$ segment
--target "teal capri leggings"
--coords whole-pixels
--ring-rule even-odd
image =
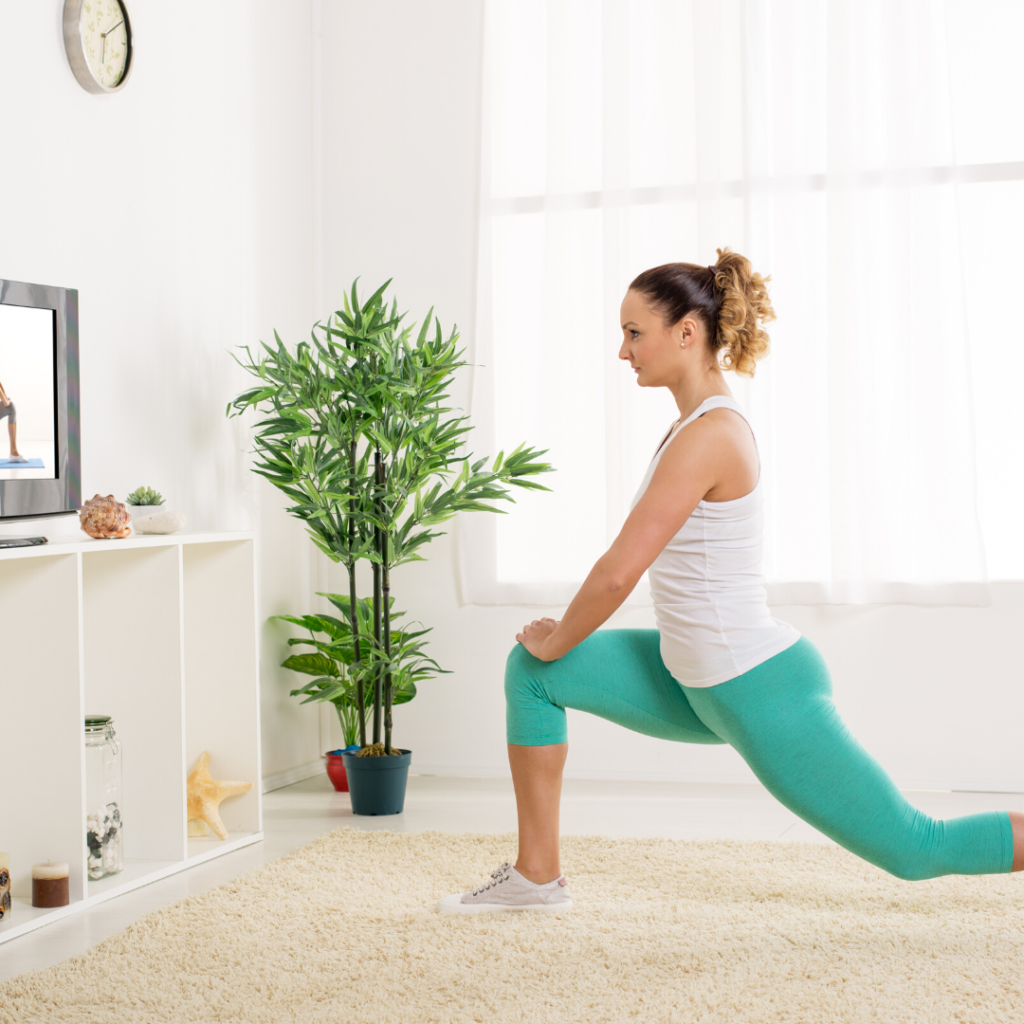
[[[646,735],[679,742],[729,744],[738,751],[767,790],[786,807],[840,845],[901,879],[916,880],[951,874],[1009,873],[1013,857],[1012,826],[1007,812],[988,812],[944,820],[933,819],[908,803],[879,764],[853,738],[833,704],[830,673],[818,649],[804,636],[784,651],[731,680],[708,687],[686,687],[675,680],[660,657],[658,630],[650,629],[600,629],[558,661],[542,662],[517,643],[507,659],[505,682],[508,743],[529,746],[566,743],[566,707],[588,712]]]

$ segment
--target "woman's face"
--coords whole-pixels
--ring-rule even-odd
[[[646,387],[672,386],[684,374],[686,362],[685,354],[693,345],[697,325],[693,318],[686,316],[677,325],[666,326],[661,315],[650,308],[645,297],[630,289],[621,304],[620,317],[623,333],[623,341],[618,358],[628,361],[632,366],[639,385]],[[687,348],[680,346],[685,340]]]

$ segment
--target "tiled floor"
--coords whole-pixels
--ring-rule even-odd
[[[314,778],[264,796],[264,841],[155,883],[0,945],[0,979],[49,966],[89,948],[152,910],[186,896],[200,893],[270,860],[280,857],[337,826],[406,831],[500,832],[516,830],[515,803],[509,778],[411,776],[404,814],[386,818],[353,817],[347,794],[334,793],[326,777]],[[562,832],[627,837],[782,839],[789,841],[828,842],[823,836],[788,812],[758,785],[739,785],[567,780],[563,791]],[[936,818],[999,809],[1024,810],[1024,795],[909,791],[907,799]]]

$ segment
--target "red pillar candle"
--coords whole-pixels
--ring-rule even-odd
[[[69,880],[67,863],[55,863],[35,864],[32,869],[32,906],[39,908],[51,908],[69,905]]]

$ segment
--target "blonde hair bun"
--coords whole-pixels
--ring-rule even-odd
[[[726,247],[717,250],[718,258],[714,266],[714,286],[721,294],[718,315],[716,352],[720,352],[719,361],[722,367],[750,377],[754,376],[756,362],[765,357],[770,351],[770,338],[763,326],[776,318],[766,287],[771,277],[757,274],[747,258]]]
[[[681,263],[666,264],[643,272],[631,283],[630,289],[641,293],[662,316],[667,325],[675,324],[690,313],[699,317],[707,329],[710,348],[721,368],[754,377],[757,362],[769,353],[770,339],[763,326],[776,318],[767,291],[768,277],[754,272],[747,258],[725,247],[717,250],[717,262],[709,266]]]

